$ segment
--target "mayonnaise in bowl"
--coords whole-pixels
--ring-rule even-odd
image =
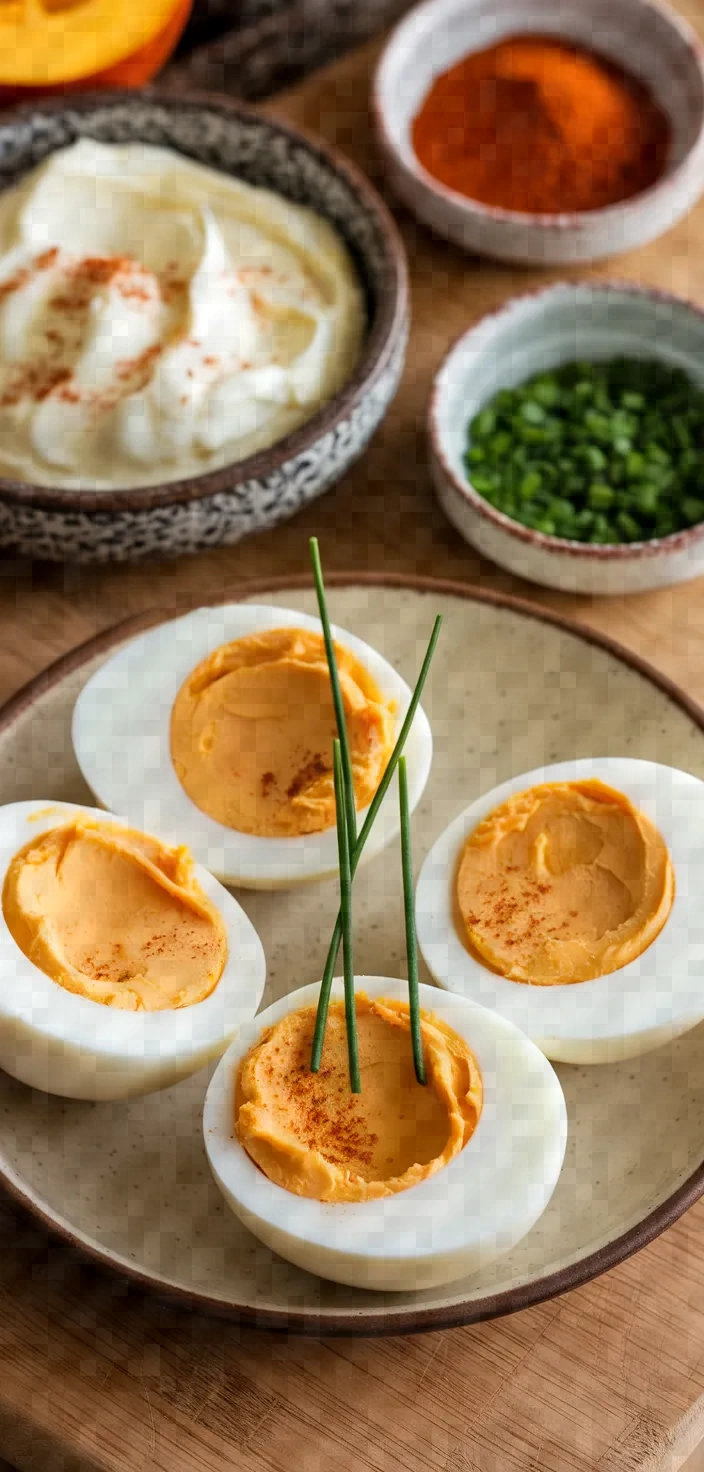
[[[331,225],[311,210],[163,148],[139,144],[111,145],[84,139],[56,153],[0,198],[0,474],[31,483],[90,490],[142,486],[196,475],[242,459],[276,442],[301,424],[344,385],[358,360],[367,323],[362,289],[346,247]]]

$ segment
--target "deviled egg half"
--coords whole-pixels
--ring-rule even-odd
[[[82,1099],[116,1099],[163,1088],[191,1074],[224,1051],[242,1022],[254,1016],[263,994],[266,966],[260,939],[241,907],[206,870],[194,864],[186,848],[173,848],[101,811],[64,803],[25,801],[0,808],[0,1066],[20,1081],[47,1092]]]
[[[320,1072],[310,1073],[309,1064],[319,987],[309,985],[275,1004],[244,1027],[219,1064],[208,1089],[204,1109],[204,1139],[211,1170],[227,1204],[253,1234],[282,1257],[319,1276],[367,1290],[422,1290],[479,1270],[516,1244],[535,1224],[550,1200],[562,1167],[567,1133],[565,1102],[558,1079],[542,1053],[510,1023],[480,1007],[425,985],[419,987],[426,1084],[417,1083],[412,1059],[406,982],[384,977],[358,977],[355,985],[362,1093],[350,1094],[342,982],[334,982]]]
[[[606,758],[560,763],[519,775],[475,800],[442,834],[423,863],[416,890],[416,922],[419,947],[434,978],[443,987],[494,1010],[533,1039],[550,1059],[583,1064],[617,1061],[654,1049],[704,1019],[704,782],[685,772],[642,760]]]
[[[99,802],[173,842],[185,833],[196,857],[225,883],[270,890],[332,875],[338,868],[331,747],[337,730],[320,620],[293,610],[245,603],[199,609],[138,636],[113,654],[85,685],[75,705],[72,734],[78,764]],[[333,628],[351,755],[359,827],[379,783],[411,700],[411,690],[387,661],[354,635]],[[416,806],[427,782],[432,758],[432,736],[426,716],[419,707],[406,743],[410,809]],[[386,845],[399,831],[396,791],[385,796],[364,851],[363,862]]]

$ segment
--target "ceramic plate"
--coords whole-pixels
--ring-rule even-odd
[[[123,1104],[76,1103],[42,1096],[0,1074],[0,1178],[30,1211],[96,1261],[159,1291],[262,1327],[327,1333],[413,1332],[475,1321],[529,1305],[586,1281],[641,1247],[678,1217],[704,1190],[704,1025],[666,1048],[620,1065],[593,1067],[558,1066],[571,1122],[567,1154],[559,1185],[543,1218],[520,1245],[481,1275],[420,1294],[372,1294],[332,1285],[291,1267],[262,1247],[227,1211],[209,1174],[201,1138],[201,1109],[208,1076],[203,1072],[167,1091]],[[618,647],[518,602],[478,594],[460,585],[355,579],[330,586],[332,618],[378,648],[413,682],[437,610],[445,623],[423,702],[434,730],[435,756],[431,779],[413,820],[416,871],[437,834],[481,792],[522,771],[578,755],[630,755],[677,766],[704,778],[704,715],[680,692]],[[106,654],[161,617],[132,620],[78,650],[33,683],[0,714],[0,802],[44,796],[81,802],[88,799],[69,744],[71,713],[78,691]],[[243,892],[238,896],[261,935],[268,958],[268,982],[263,1005],[319,977],[337,906],[336,882],[330,881],[283,893]],[[359,973],[402,975],[405,961],[400,867],[387,852],[359,872],[355,885],[356,960]],[[251,588],[251,598],[315,612],[314,594],[291,584]]]

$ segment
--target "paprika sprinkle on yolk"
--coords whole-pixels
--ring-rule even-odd
[[[674,871],[665,841],[648,817],[634,807],[626,796],[597,780],[542,784],[512,796],[490,812],[471,833],[462,852],[456,882],[456,898],[469,949],[485,964],[510,980],[537,985],[584,982],[614,972],[640,956],[656,938],[668,919],[674,898]]]
[[[326,830],[336,822],[331,752],[336,726],[328,667],[322,635],[306,630],[287,627],[249,635],[217,648],[193,670],[177,694],[171,714],[170,744],[173,766],[183,789],[199,809],[224,826],[261,837],[294,836]],[[346,647],[335,646],[349,740],[356,805],[361,811],[371,801],[385,770],[394,742],[393,709],[361,662]]]
[[[510,211],[544,214],[590,211],[617,204],[652,186],[665,173],[671,134],[669,120],[644,85],[599,55],[551,37],[526,35],[508,38],[488,49],[471,54],[435,79],[412,125],[412,142],[419,161],[441,184],[479,203]]]
[[[321,1070],[314,1074],[309,1067],[316,1008],[300,1008],[265,1030],[243,1060],[236,1084],[235,1126],[238,1139],[252,1159],[275,1184],[297,1195],[333,1203],[371,1200],[393,1195],[429,1178],[458,1155],[472,1135],[482,1111],[482,1080],[475,1058],[464,1040],[435,1015],[420,1011],[421,1035],[428,1080],[426,1088],[418,1088],[409,1037],[410,1023],[408,1004],[381,998],[373,1001],[360,991],[355,998],[362,1093],[350,1094],[344,1003],[335,1001],[330,1008]]]
[[[20,949],[41,970],[68,991],[104,1005],[130,1011],[158,1011],[183,1008],[205,1000],[218,984],[228,958],[227,936],[221,916],[199,884],[189,850],[165,846],[159,840],[106,819],[105,823],[82,817],[35,837],[15,855],[7,871],[2,896],[2,910],[7,927]]]

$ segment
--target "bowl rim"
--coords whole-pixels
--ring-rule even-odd
[[[597,281],[581,280],[559,280],[532,290],[515,294],[483,314],[453,340],[434,377],[426,418],[426,431],[432,459],[455,494],[476,513],[507,534],[542,551],[595,562],[624,562],[678,551],[704,538],[704,520],[663,537],[625,543],[585,543],[538,531],[519,522],[499,511],[477,492],[471,482],[461,480],[450,463],[439,426],[438,409],[443,390],[440,380],[449,360],[461,343],[470,337],[479,327],[508,315],[520,304],[531,301],[539,305],[542,299],[561,293],[606,295],[616,292],[645,300],[654,305],[661,302],[694,314],[704,322],[704,307],[681,295],[617,278],[605,278]]]
[[[118,105],[154,105],[177,111],[216,113],[228,120],[255,123],[299,145],[343,179],[366,216],[372,217],[384,249],[384,286],[372,318],[359,362],[347,382],[303,424],[270,446],[240,460],[192,476],[154,483],[147,486],[116,487],[106,491],[79,490],[16,480],[0,475],[0,504],[35,507],[53,511],[108,514],[144,511],[203,500],[220,493],[232,491],[245,481],[266,479],[330,432],[364,400],[375,382],[385,369],[409,314],[408,264],[400,232],[384,200],[360,168],[343,153],[308,130],[219,92],[190,88],[176,92],[163,86],[147,86],[136,91],[125,88],[96,89],[71,98],[59,97],[24,103],[0,116],[0,135],[35,118],[67,113],[81,114]],[[36,165],[31,162],[17,177],[21,177]]]
[[[683,158],[672,170],[668,170],[650,186],[625,200],[593,210],[549,213],[519,211],[481,203],[440,182],[423,166],[411,147],[409,159],[403,155],[393,139],[388,122],[388,110],[382,97],[383,73],[403,32],[411,27],[421,14],[441,9],[447,0],[419,0],[397,23],[386,42],[374,72],[371,93],[372,113],[382,146],[402,171],[453,211],[478,221],[490,221],[499,226],[521,226],[540,232],[556,231],[562,233],[573,231],[582,234],[591,226],[613,224],[647,206],[666,199],[679,188],[697,153],[701,153],[702,184],[704,185],[704,43],[687,20],[661,0],[631,0],[643,13],[660,18],[684,44],[698,69],[703,93],[697,134]],[[554,27],[543,34],[563,38],[557,23]],[[609,61],[609,54],[596,47],[594,52]]]

